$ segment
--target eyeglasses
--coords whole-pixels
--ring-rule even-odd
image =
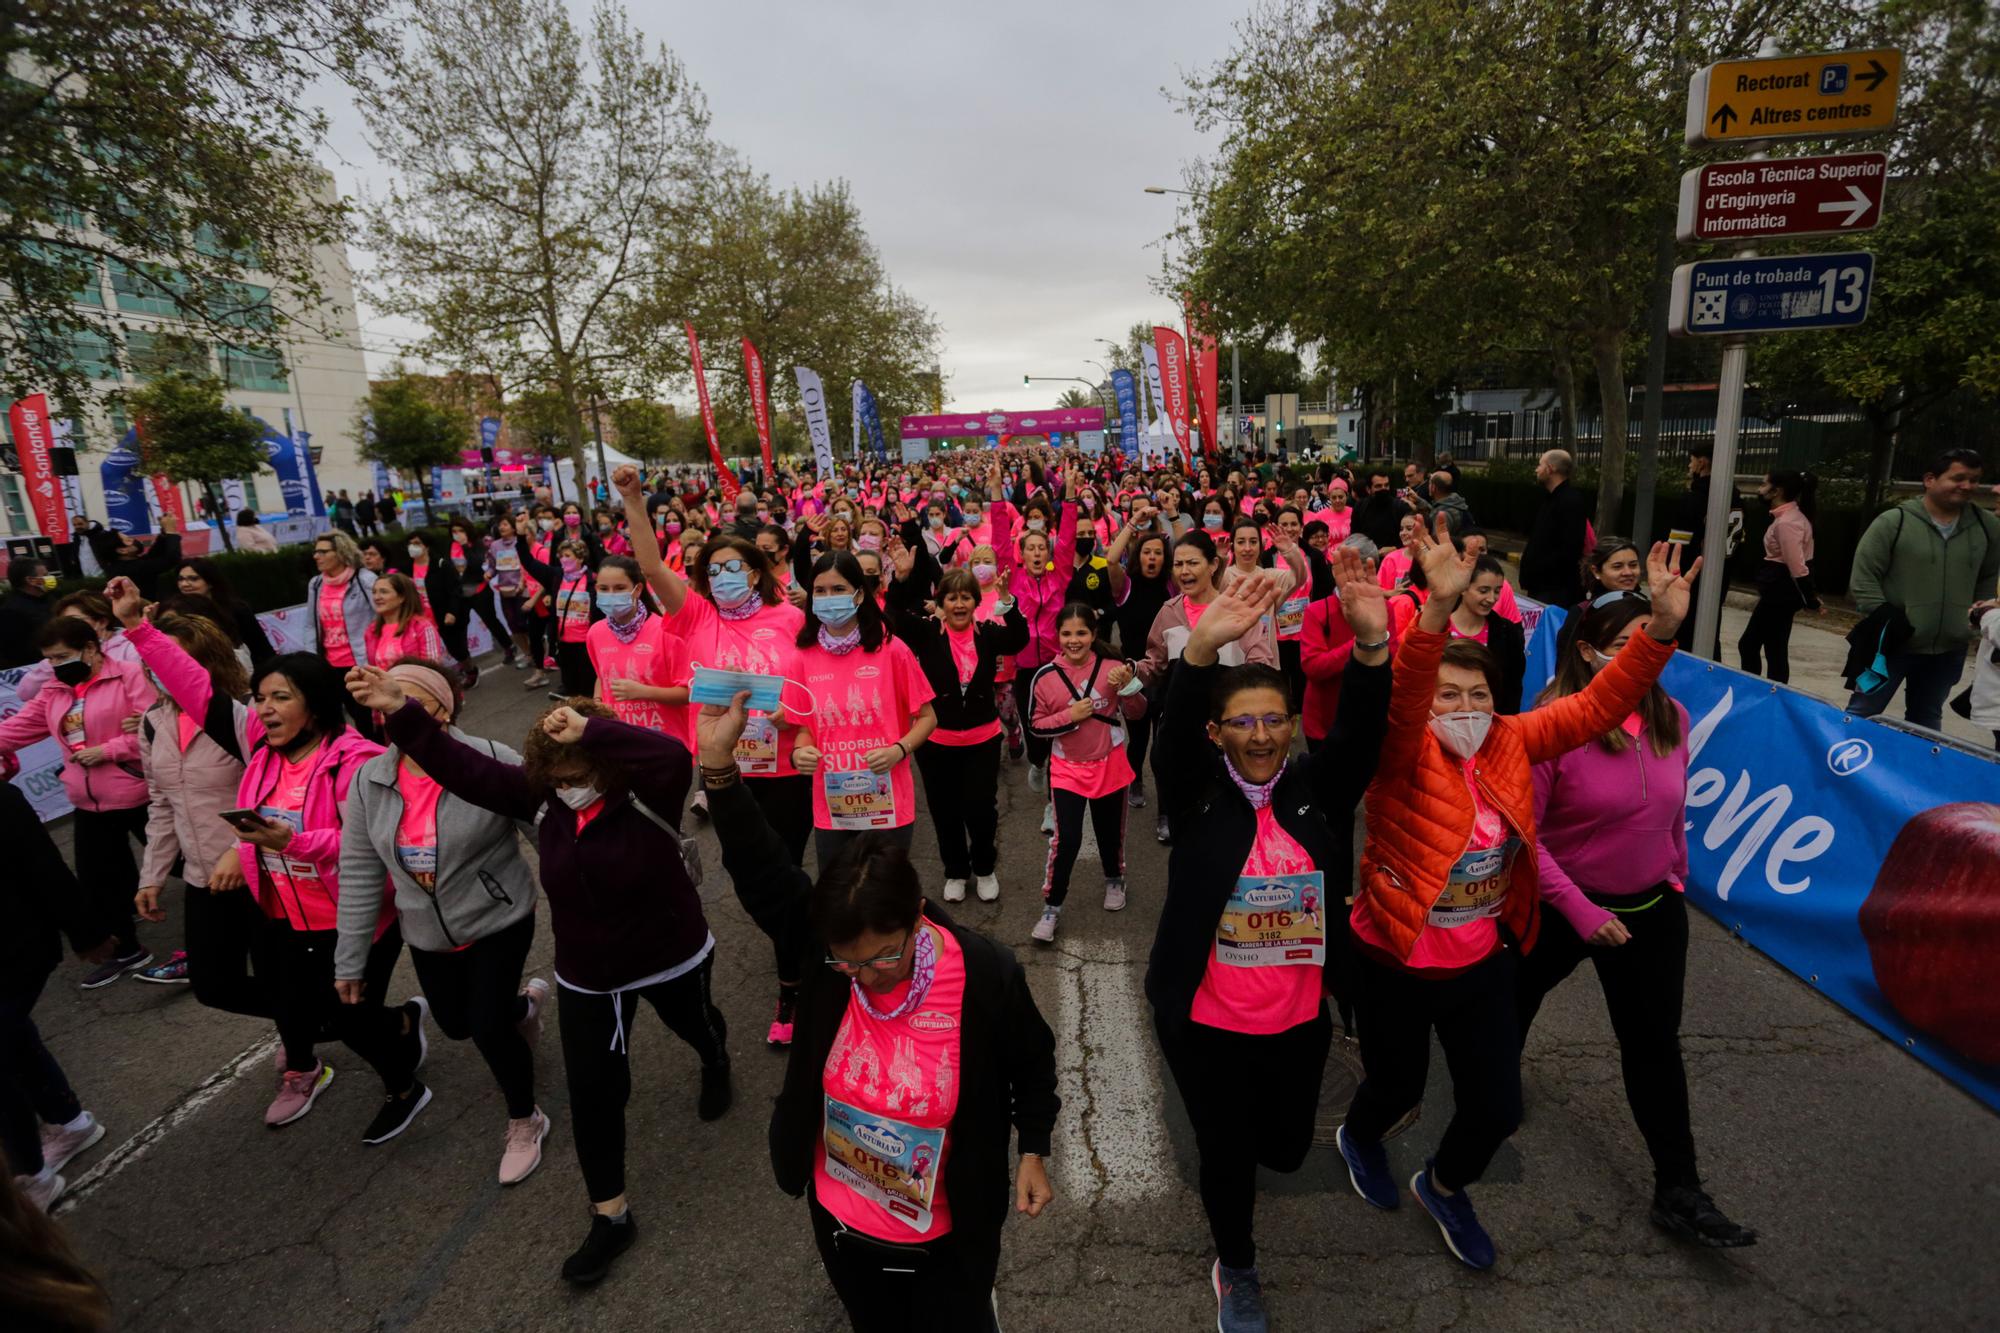
[[[708,576],[713,578],[725,572],[732,573],[739,573],[745,571],[746,565],[741,558],[733,558],[723,561],[710,563],[707,567]]]
[[[1287,715],[1267,715],[1258,716],[1246,715],[1223,719],[1220,725],[1241,736],[1250,736],[1261,726],[1266,732],[1275,733],[1282,729],[1290,729],[1293,720]]]
[[[908,946],[907,936],[906,941],[894,951],[858,962],[836,958],[829,954],[824,960],[827,966],[844,975],[854,975],[865,969],[888,971],[901,961]]]
[[[1649,601],[1648,596],[1635,590],[1611,590],[1599,595],[1591,603],[1592,609],[1599,609],[1626,599]]]

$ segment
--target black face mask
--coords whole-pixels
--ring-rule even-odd
[[[52,673],[57,682],[73,688],[82,684],[89,680],[92,670],[91,666],[80,658],[65,661],[54,665]]]

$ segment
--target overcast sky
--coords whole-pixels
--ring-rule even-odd
[[[715,138],[736,148],[780,187],[844,176],[893,280],[932,310],[941,322],[949,410],[1047,406],[1067,385],[1022,386],[1022,374],[1097,377],[1086,358],[1107,359],[1097,337],[1117,338],[1135,321],[1176,322],[1175,305],[1153,291],[1178,198],[1143,194],[1144,185],[1180,186],[1183,166],[1209,146],[1161,92],[1226,50],[1238,5],[1162,0],[1143,6],[1041,0],[978,6],[906,0],[783,3],[749,0],[697,5],[627,0],[634,25],[678,53],[709,99]],[[344,192],[384,181],[351,104],[331,104],[333,167]],[[397,327],[362,308],[371,369],[387,364]],[[589,5],[570,0],[579,27],[587,27]]]

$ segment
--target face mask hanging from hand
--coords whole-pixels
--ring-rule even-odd
[[[1433,716],[1429,721],[1430,729],[1445,749],[1462,760],[1469,760],[1478,753],[1487,738],[1494,716],[1491,712],[1477,711],[1460,711]]]

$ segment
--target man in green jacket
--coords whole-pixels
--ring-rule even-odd
[[[1888,603],[1903,610],[1914,630],[1902,650],[1887,656],[1888,677],[1875,691],[1853,693],[1847,711],[1864,718],[1882,713],[1901,684],[1908,683],[1904,717],[1911,723],[1935,730],[1941,727],[1943,704],[1962,673],[1968,645],[1976,635],[1967,613],[1973,604],[1993,598],[2000,575],[2000,520],[1973,503],[1983,471],[1983,459],[1971,449],[1952,449],[1937,455],[1923,477],[1924,493],[1878,515],[1863,535],[1855,554],[1849,586],[1858,610],[1865,615]]]

